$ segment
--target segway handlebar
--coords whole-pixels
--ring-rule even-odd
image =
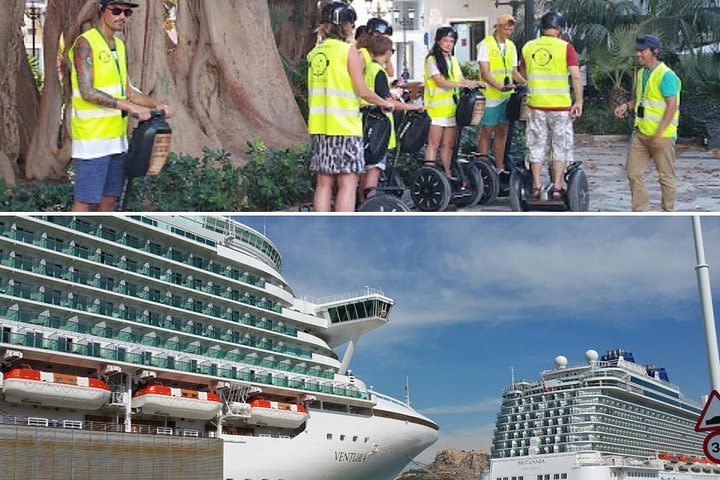
[[[155,118],[165,118],[165,112],[162,110],[155,110],[155,109],[150,111],[150,119]],[[139,115],[137,114],[132,114],[132,118],[139,119]]]

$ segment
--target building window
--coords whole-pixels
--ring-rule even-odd
[[[332,440],[333,436],[331,433],[328,433],[326,436],[327,440]]]

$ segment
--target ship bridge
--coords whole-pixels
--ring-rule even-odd
[[[327,328],[314,332],[320,337],[327,342],[331,349],[349,342],[339,373],[345,374],[357,343],[360,336],[385,324],[389,321],[390,312],[394,304],[393,300],[385,296],[382,291],[367,287],[362,290],[332,297],[327,297],[319,299],[306,299],[316,305],[316,315],[328,321]]]

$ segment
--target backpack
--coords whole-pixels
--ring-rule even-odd
[[[398,144],[401,152],[413,154],[421,150],[426,143],[431,123],[431,119],[426,111],[407,111],[401,121],[397,122],[397,134]]]
[[[391,133],[391,121],[382,111],[379,107],[370,107],[363,109],[362,113],[363,133],[363,139],[366,165],[374,165],[382,161],[386,154]]]

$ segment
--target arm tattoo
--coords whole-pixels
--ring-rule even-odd
[[[75,49],[74,62],[77,72],[79,89],[83,99],[91,103],[110,108],[117,108],[117,99],[95,88],[94,87],[94,76],[93,53],[89,43],[85,38],[78,38]]]

